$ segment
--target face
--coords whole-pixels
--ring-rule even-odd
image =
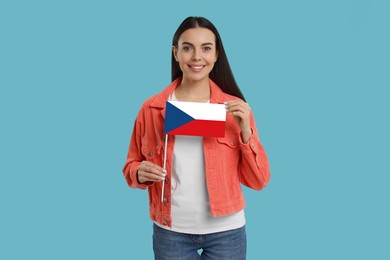
[[[215,36],[212,31],[205,28],[193,28],[187,30],[182,33],[179,39],[177,48],[173,45],[173,53],[176,60],[179,64],[180,68],[183,73],[183,79],[194,81],[198,81],[207,78],[212,70],[217,59],[216,42]]]

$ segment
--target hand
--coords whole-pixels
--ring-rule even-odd
[[[137,175],[139,183],[150,182],[160,182],[164,180],[165,180],[166,172],[164,169],[157,165],[153,163],[146,161],[142,161],[140,165],[138,166]]]
[[[233,100],[225,102],[226,111],[233,115],[235,121],[238,125],[240,127],[241,131],[242,138],[244,143],[248,142],[248,141],[252,134],[252,131],[250,125],[250,113],[251,109],[247,103],[241,100]]]

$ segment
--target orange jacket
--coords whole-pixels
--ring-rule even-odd
[[[246,206],[240,183],[259,191],[266,186],[270,178],[269,165],[265,151],[258,138],[258,134],[252,112],[251,114],[251,126],[253,133],[247,144],[242,143],[240,129],[230,114],[227,115],[225,137],[221,138],[204,137],[203,141],[207,187],[210,201],[210,209],[213,216],[222,216],[240,211]],[[150,216],[152,220],[164,225],[171,227],[171,194],[170,183],[174,141],[174,136],[169,136],[167,147],[167,160],[166,165],[167,173],[164,190],[164,199],[161,203],[161,194],[163,182],[147,183],[140,184],[137,180],[137,168],[144,159],[162,167],[164,152],[164,131],[163,133],[166,101],[180,83],[180,78],[173,82],[160,93],[146,100],[142,106],[135,121],[126,162],[123,169],[123,173],[129,186],[133,188],[148,189],[149,198]],[[238,98],[225,93],[210,79],[211,94],[210,103],[221,103]]]

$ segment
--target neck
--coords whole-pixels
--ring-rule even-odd
[[[175,95],[177,99],[181,101],[200,102],[207,102],[210,98],[210,91],[209,78],[207,77],[204,79],[197,81],[192,81],[183,77],[183,78],[180,84],[175,90]]]

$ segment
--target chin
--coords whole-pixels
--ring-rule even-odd
[[[187,79],[193,81],[198,81],[202,80],[206,78],[209,78],[209,73],[211,72],[202,71],[202,72],[197,74],[192,72],[187,73],[186,76]]]
[[[187,76],[187,79],[191,81],[200,81],[205,79],[206,78],[208,79],[209,74],[204,74],[206,75],[195,75],[195,76],[193,75]]]

